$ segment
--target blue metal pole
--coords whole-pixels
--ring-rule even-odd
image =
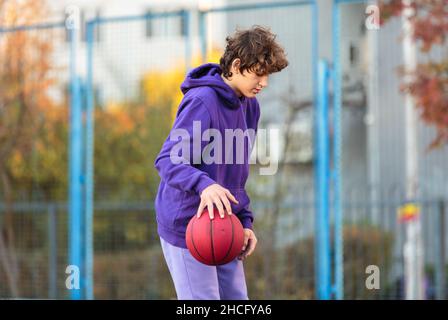
[[[16,26],[8,27],[4,28],[0,27],[0,32],[11,32],[22,31],[37,30],[41,30],[48,29],[65,27],[65,21],[61,22],[53,23],[43,23],[27,25]]]
[[[94,188],[93,173],[94,151],[94,112],[93,89],[93,36],[95,24],[95,20],[87,23],[86,31],[87,49],[87,69],[86,94],[86,102],[87,106],[86,111],[86,138],[85,142],[86,148],[86,174],[85,197],[85,242],[86,250],[85,254],[86,290],[86,298],[90,300],[94,299],[93,288],[93,244],[93,219],[94,215],[93,198]]]
[[[79,80],[77,76],[76,63],[77,37],[77,31],[75,26],[70,31],[71,36],[70,43],[70,81],[71,85],[70,122],[70,139],[69,143],[70,147],[69,172],[70,181],[69,194],[69,264],[77,266],[81,271],[82,267],[81,241],[82,197],[82,188],[81,184],[82,178],[82,129],[81,106],[79,94]],[[79,290],[75,288],[71,290],[71,299],[82,299],[82,290],[83,283],[81,281]]]
[[[315,0],[301,0],[297,1],[279,1],[265,2],[245,4],[232,5],[220,7],[217,7],[206,10],[208,12],[225,12],[238,11],[247,10],[268,9],[293,6],[300,6],[313,5],[315,2]]]
[[[333,2],[333,36],[333,59],[334,69],[332,74],[333,78],[334,98],[333,105],[334,137],[333,166],[334,206],[334,215],[335,265],[335,285],[334,290],[336,299],[343,299],[344,292],[343,281],[343,215],[341,203],[341,169],[340,165],[341,161],[341,72],[340,49],[340,10],[339,1]]]
[[[143,14],[145,15],[132,15],[126,16],[104,17],[97,17],[94,21],[98,24],[110,23],[125,22],[137,21],[141,20],[148,19],[148,14]],[[150,14],[151,19],[156,19],[172,17],[178,17],[182,16],[182,10],[178,11],[166,12],[154,12]]]
[[[330,249],[329,224],[329,148],[328,107],[328,64],[324,61],[319,61],[318,68],[318,102],[316,110],[317,141],[317,155],[316,180],[317,184],[315,188],[316,198],[316,257],[317,295],[317,299],[327,300],[331,298]]]

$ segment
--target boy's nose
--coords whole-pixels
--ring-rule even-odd
[[[268,86],[268,76],[263,76],[260,81],[259,84],[264,88]]]

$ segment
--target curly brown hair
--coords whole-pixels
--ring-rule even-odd
[[[276,42],[276,35],[271,32],[270,29],[257,25],[247,30],[237,30],[234,35],[226,37],[227,45],[224,53],[220,60],[220,66],[223,72],[223,76],[227,78],[232,76],[231,67],[233,61],[238,57],[241,62],[239,68],[240,72],[247,70],[252,71],[259,75],[271,74],[280,71],[288,66],[285,50]]]

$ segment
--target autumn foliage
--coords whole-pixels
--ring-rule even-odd
[[[414,98],[423,120],[429,124],[434,125],[437,131],[437,135],[429,147],[434,148],[448,143],[448,56],[447,55],[440,61],[433,61],[419,64],[410,82],[401,86],[402,92],[410,92]],[[414,15],[410,18],[414,26],[414,32],[413,37],[423,54],[427,54],[436,46],[446,46],[448,31],[448,1],[444,0],[414,0],[411,5],[414,9]],[[380,1],[381,24],[386,23],[390,18],[400,16],[404,8],[404,6],[401,0]]]

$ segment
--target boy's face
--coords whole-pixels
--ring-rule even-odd
[[[235,91],[240,97],[242,95],[249,98],[255,97],[263,88],[267,87],[268,83],[268,79],[269,75],[258,75],[255,70],[245,70],[241,73],[239,70],[239,66],[240,60],[236,58],[232,65],[231,69],[232,73],[231,82]]]

